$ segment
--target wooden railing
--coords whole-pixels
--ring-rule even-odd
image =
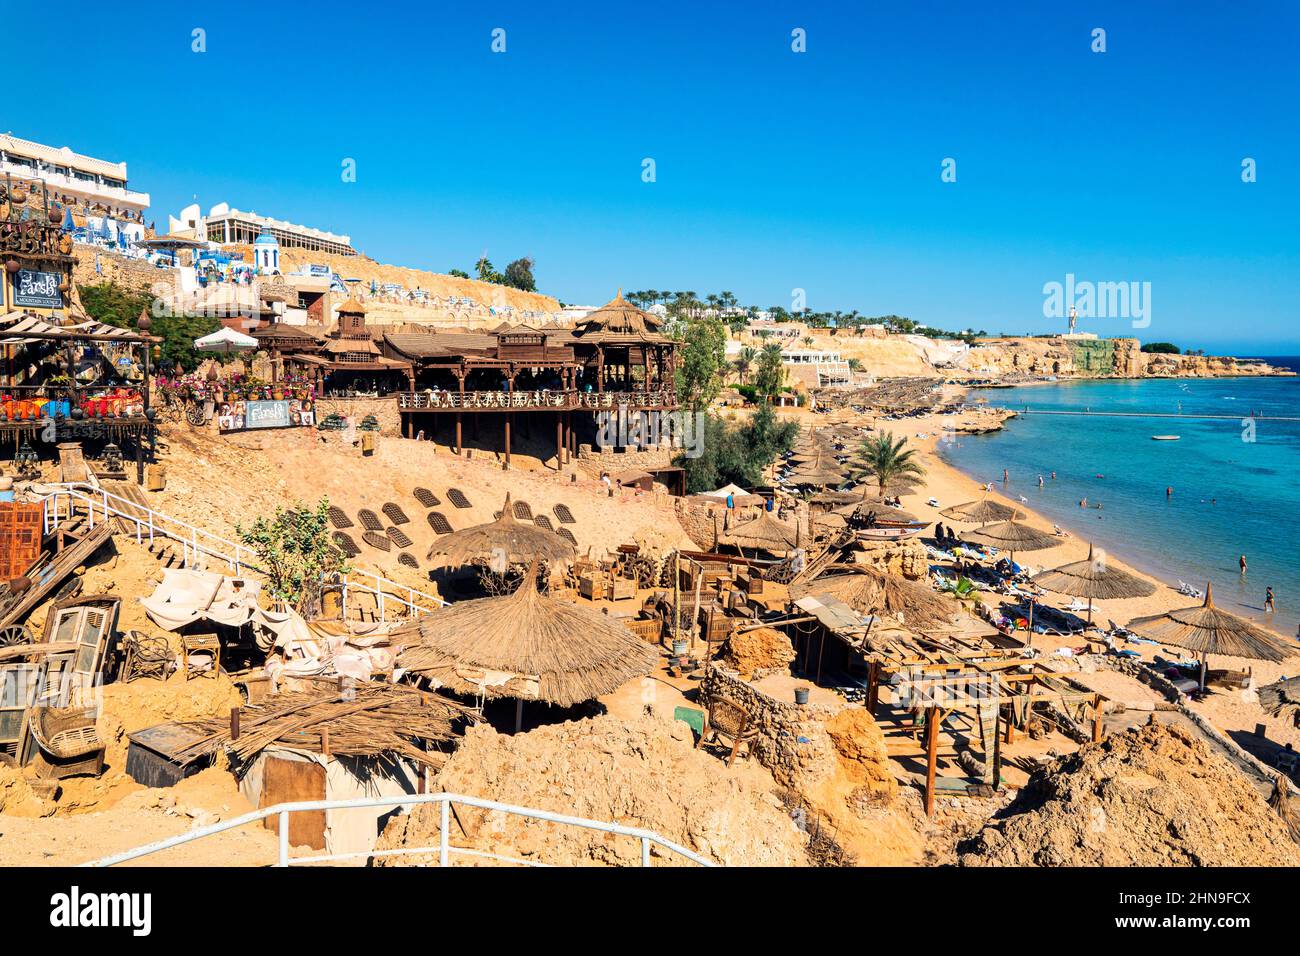
[[[641,408],[672,408],[676,406],[676,394],[667,390],[587,392],[538,390],[494,391],[476,391],[425,390],[398,394],[399,409],[409,411],[445,409],[481,410],[530,409],[570,410],[575,409],[613,409],[623,405]]]

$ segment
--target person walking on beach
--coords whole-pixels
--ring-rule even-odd
[[[1273,590],[1271,586],[1267,586],[1264,607],[1265,613],[1275,613],[1275,602]]]
[[[1239,557],[1239,561],[1240,573],[1244,576],[1247,572],[1247,562],[1246,558],[1244,554]]]

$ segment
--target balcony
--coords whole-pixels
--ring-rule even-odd
[[[399,410],[408,412],[450,410],[478,411],[615,409],[621,406],[644,409],[676,408],[676,395],[670,390],[588,392],[568,391],[472,391],[425,390],[398,393]]]
[[[123,187],[110,186],[96,181],[83,180],[73,176],[55,172],[47,168],[38,169],[8,160],[0,161],[0,175],[7,173],[18,179],[44,181],[53,193],[70,193],[102,202],[115,204],[140,211],[146,209],[150,203],[150,195]]]

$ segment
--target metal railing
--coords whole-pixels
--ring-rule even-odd
[[[438,793],[341,800],[301,801],[278,804],[169,838],[83,864],[88,867],[107,867],[137,859],[274,816],[278,816],[278,853],[276,866],[283,867],[368,858],[436,853],[439,867],[448,867],[452,855],[477,857],[524,865],[543,866],[547,864],[506,857],[464,847],[453,846],[450,842],[451,809],[454,804],[633,838],[640,842],[640,866],[651,867],[651,847],[656,846],[701,866],[714,868],[717,864],[649,830],[602,822],[458,794]],[[433,803],[440,804],[439,842],[436,846],[360,851],[345,853],[296,856],[290,856],[289,821],[291,813],[363,808],[390,807]]]
[[[183,565],[187,568],[204,567],[207,558],[223,563],[236,575],[261,571],[249,558],[256,557],[244,546],[138,503],[90,485],[63,483],[44,496],[43,530],[48,534],[73,517],[79,505],[83,508],[90,528],[106,520],[119,519],[133,532],[137,543],[153,546],[159,537],[181,544]],[[405,607],[407,615],[416,616],[448,603],[438,597],[362,569],[355,569],[324,583],[324,591],[341,591],[342,615],[346,621],[349,595],[373,594],[379,621],[385,621],[389,604]]]

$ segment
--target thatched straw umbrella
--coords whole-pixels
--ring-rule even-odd
[[[1088,620],[1092,623],[1093,599],[1107,600],[1132,598],[1148,596],[1155,593],[1156,586],[1116,567],[1103,559],[1095,561],[1093,547],[1090,542],[1087,559],[1070,563],[1057,568],[1041,572],[1032,579],[1035,584],[1052,592],[1089,599]]]
[[[812,462],[801,466],[786,476],[787,481],[795,484],[812,485],[836,485],[842,483],[846,477],[845,471],[828,455],[820,454]]]
[[[503,565],[526,563],[536,558],[554,563],[573,562],[577,557],[572,545],[560,535],[530,523],[519,522],[514,518],[510,495],[507,494],[500,516],[494,521],[474,526],[440,537],[429,550],[427,557],[435,566],[456,567],[478,563],[487,563],[499,570],[504,570]]]
[[[1040,550],[1053,547],[1060,543],[1056,536],[1036,529],[1014,520],[1008,520],[983,526],[975,530],[964,532],[958,537],[964,541],[1007,549],[1010,553],[1010,559],[1014,565],[1016,550],[1027,551]],[[1034,610],[1037,599],[1031,594],[1030,601],[1026,647],[1032,646]]]
[[[1259,693],[1259,702],[1262,709],[1272,717],[1289,716],[1300,725],[1300,677],[1293,677],[1278,681],[1261,689]]]
[[[742,551],[747,548],[775,553],[786,553],[799,546],[799,534],[797,526],[775,519],[769,512],[764,511],[756,518],[738,525],[718,538],[718,544],[736,547]]]
[[[657,653],[628,628],[600,612],[538,593],[536,582],[536,562],[532,562],[519,588],[511,594],[456,603],[393,630],[390,640],[401,647],[396,664],[460,693],[516,698],[520,703],[516,711],[517,729],[522,717],[522,700],[539,700],[566,707],[610,693],[630,680],[648,674],[657,662]]]
[[[952,624],[952,618],[960,612],[961,606],[954,600],[933,590],[924,584],[871,568],[864,568],[850,573],[830,575],[792,586],[790,590],[791,598],[796,600],[812,594],[827,593],[845,602],[860,612],[902,617],[910,628]]]
[[[1278,662],[1295,655],[1298,651],[1274,635],[1244,619],[1216,607],[1213,602],[1212,585],[1207,583],[1204,601],[1199,605],[1135,619],[1127,625],[1128,629],[1141,636],[1162,643],[1184,648],[1200,654],[1202,662],[1200,688],[1204,693],[1209,654]]]
[[[1012,562],[1016,551],[1033,551],[1054,547],[1062,543],[1054,534],[1040,531],[1030,526],[1014,520],[1007,520],[1002,522],[986,525],[974,530],[963,532],[959,537],[964,541],[1002,548],[1010,551]]]
[[[953,506],[940,512],[944,517],[970,523],[978,523],[999,522],[1019,519],[1024,516],[1015,509],[991,500],[984,499]]]

